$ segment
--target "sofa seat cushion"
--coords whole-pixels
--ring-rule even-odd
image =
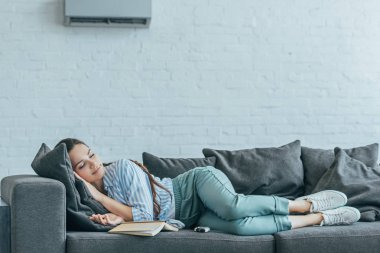
[[[335,253],[339,252],[362,253],[378,253],[380,248],[380,222],[359,222],[348,226],[329,226],[321,227],[317,226],[302,228],[281,232],[275,234],[277,253],[288,253],[292,252],[303,253]]]
[[[268,253],[275,252],[275,246],[274,237],[270,235],[258,236],[241,236],[233,235],[211,231],[207,233],[197,233],[188,229],[184,229],[177,232],[162,232],[153,237],[134,236],[130,235],[110,234],[106,232],[67,232],[67,236],[66,253],[102,253],[106,252],[119,253],[176,253],[180,252],[185,253],[203,252],[214,253],[226,252],[233,253],[253,252],[258,253]]]

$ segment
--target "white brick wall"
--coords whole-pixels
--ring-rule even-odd
[[[277,1],[241,0],[237,1],[217,0],[167,0],[153,1],[153,17],[150,29],[84,28],[69,28],[62,25],[63,0],[0,0],[0,140],[0,178],[8,175],[32,172],[30,164],[41,143],[45,142],[52,147],[59,139],[70,136],[81,138],[98,151],[105,161],[126,157],[140,160],[143,150],[164,157],[202,157],[202,147],[237,149],[264,146],[278,146],[299,138],[305,146],[331,148],[335,146],[349,147],[379,142],[380,130],[380,3],[376,0],[359,1],[349,0],[291,0]]]

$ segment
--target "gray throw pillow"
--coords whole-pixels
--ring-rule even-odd
[[[45,144],[43,142],[31,165],[32,167],[37,174],[42,177],[52,178],[61,182],[65,185],[66,191],[66,200],[67,226],[68,230],[99,231],[108,231],[111,227],[102,225],[89,220],[89,216],[94,213],[99,213],[103,214],[109,212],[100,203],[94,200],[84,183],[75,177],[72,168],[65,144],[63,143],[52,150]]]
[[[304,173],[305,195],[310,194],[315,187],[317,183],[324,173],[329,169],[333,162],[335,157],[333,150],[319,149],[310,148],[306,147],[301,147],[301,158],[303,163],[304,169]],[[377,164],[378,156],[378,144],[374,143],[366,146],[352,148],[350,149],[343,149],[349,156],[362,162],[369,167],[373,167]]]
[[[155,176],[162,178],[166,177],[173,178],[187,171],[196,167],[215,166],[215,157],[201,158],[162,158],[158,157],[144,151],[142,155],[143,159],[143,164],[148,168],[149,172]]]
[[[266,148],[257,148],[232,151],[222,150],[216,150],[207,148],[203,149],[203,154],[207,157],[216,156],[216,161],[215,167],[223,171],[231,181],[237,193],[264,195],[275,195],[292,199],[301,196],[303,192],[303,166],[300,158],[301,150],[300,141],[298,140],[280,147]]]
[[[371,221],[380,220],[380,168],[377,164],[373,167],[369,167],[364,163],[349,156],[343,149],[335,148],[335,159],[332,164],[331,168],[328,169],[320,179],[312,192],[318,192],[322,190],[330,189],[344,192],[347,196],[348,200],[347,205],[355,207],[359,209],[361,213],[361,221]]]

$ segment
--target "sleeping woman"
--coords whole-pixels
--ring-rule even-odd
[[[93,152],[88,145],[78,139],[68,138],[60,141],[57,146],[65,142],[71,163],[76,177],[84,182],[94,198],[102,204],[111,213],[103,214],[94,214],[88,218],[97,223],[105,225],[117,225],[124,221],[143,221],[160,220],[167,221],[178,227],[208,226],[212,229],[239,235],[264,235],[314,225],[349,225],[359,220],[361,214],[356,208],[345,206],[347,198],[344,193],[332,190],[327,190],[298,198],[293,201],[279,196],[245,195],[236,193],[230,181],[223,172],[210,166],[194,168],[172,179],[168,178],[159,178],[149,173],[146,167],[135,161],[123,159],[107,164],[103,164],[98,155]]]

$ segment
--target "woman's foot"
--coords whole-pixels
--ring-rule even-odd
[[[360,219],[360,212],[356,208],[344,206],[338,208],[305,215],[289,215],[288,217],[291,224],[291,228],[293,229],[310,226],[315,225],[323,226],[342,225],[349,225],[356,222]]]
[[[311,213],[319,212],[321,211],[333,209],[344,206],[347,202],[347,196],[343,193],[338,191],[330,190],[325,190],[316,193],[298,198],[294,201],[303,200],[305,200],[311,203],[310,212]]]
[[[341,207],[331,210],[321,211],[323,218],[322,223],[321,221],[320,226],[333,225],[349,225],[356,222],[360,219],[360,213],[358,209],[352,207],[344,206],[345,207]]]

